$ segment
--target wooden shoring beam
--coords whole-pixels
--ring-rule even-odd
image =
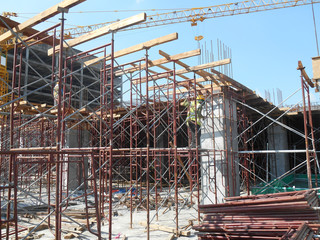
[[[201,85],[201,87],[199,86],[197,86],[196,91],[197,92],[201,91],[203,95],[203,91],[210,92],[211,94],[211,84],[206,84],[208,85]],[[193,92],[195,91],[194,88],[192,89],[182,89],[176,90],[176,94],[182,94],[190,91]],[[214,92],[216,90],[221,90],[221,89],[220,85],[219,87],[215,86],[217,87],[213,87]],[[171,91],[167,94],[166,92],[164,95],[173,95],[173,91]]]
[[[158,72],[154,71],[149,69],[149,72],[153,74],[158,74]],[[134,67],[137,67],[139,65],[132,63],[130,64]]]
[[[114,53],[114,57],[116,58],[133,53],[155,46],[168,42],[178,39],[178,33],[174,33],[164,36],[142,43],[117,51]],[[89,66],[98,62],[104,59],[105,59],[105,61],[109,60],[112,58],[109,56],[107,57],[100,57],[90,60],[84,62],[85,66]],[[120,76],[118,75],[116,74],[116,76]],[[132,67],[135,68],[137,67]]]
[[[250,89],[240,83],[225,75],[214,69],[211,69],[212,72],[218,76],[219,80],[223,79],[225,81],[229,83],[233,86],[241,90],[243,90],[247,92],[247,93],[254,94],[254,92]]]
[[[161,65],[157,66],[167,71],[172,71],[172,70]],[[158,72],[154,71],[150,69],[148,69],[149,73],[155,74],[156,75],[160,73]],[[135,67],[140,67],[136,64],[130,64]],[[168,80],[173,81],[173,80],[174,79],[169,77]],[[163,67],[160,67],[161,66]]]
[[[38,35],[38,38],[43,38],[42,42],[47,44],[51,46],[59,44],[59,39],[47,38],[46,37],[49,35],[45,33],[42,33]],[[21,33],[25,36],[27,36],[29,37],[38,33],[39,33],[39,31],[33,28],[29,27],[19,32]],[[13,28],[19,25],[20,23],[5,17],[1,16],[0,17],[10,28]],[[7,27],[0,19],[0,27],[7,28]],[[47,39],[44,39],[45,37]]]
[[[169,68],[164,66],[161,64],[160,65],[156,66],[166,71],[171,71],[173,70]],[[187,77],[182,74],[178,74],[178,76],[184,79],[190,79]]]
[[[314,84],[311,80],[307,74],[305,70],[305,68],[300,60],[299,62],[298,60],[298,65],[297,70],[300,70],[301,72],[301,74],[306,81],[308,83],[310,87],[314,88]]]
[[[182,69],[176,70],[175,74],[182,74],[187,73],[193,71],[198,71],[203,69],[210,68],[222,65],[228,64],[231,62],[230,58],[226,59],[225,59],[208,63],[191,67],[188,69]],[[150,81],[158,80],[159,79],[166,78],[173,75],[173,72],[168,72],[170,73],[163,73],[156,76],[149,77]],[[133,84],[140,82],[140,80],[138,79],[133,79]],[[146,78],[144,76],[142,79],[141,77],[141,83],[142,83],[146,82]]]
[[[87,0],[64,0],[63,2],[59,3],[52,7],[40,13],[15,27],[12,30],[17,33],[22,31],[29,27],[32,27],[56,15],[60,13],[58,9],[59,8],[70,8],[79,4]],[[13,34],[11,30],[9,30],[1,35],[0,36],[0,43],[4,43],[3,42],[8,40],[14,36],[14,32]]]
[[[188,80],[182,81],[177,81],[177,85],[182,86],[188,88],[189,86],[189,82],[191,82],[192,86],[190,87],[194,87],[194,80],[189,78]],[[147,89],[150,91],[154,89],[163,88],[172,88],[173,86],[173,84],[171,83],[169,84],[165,84],[157,86],[152,86]],[[210,79],[201,77],[202,78],[198,78],[195,80],[196,82],[196,84],[208,81],[210,81]],[[220,86],[220,84],[216,85],[218,84],[214,83],[215,86]]]
[[[193,50],[186,52],[170,56],[172,60],[173,59],[176,60],[183,59],[199,55],[201,54],[201,50],[199,49],[195,49],[197,50]],[[162,58],[160,59],[155,60],[151,61],[151,59],[148,63],[148,67],[158,66],[162,64],[164,64],[170,62],[170,60],[165,59],[167,58]],[[125,74],[132,73],[136,71],[139,71],[140,69],[139,67],[135,67],[131,68],[128,68],[123,70],[119,70],[115,72],[116,77],[117,76],[120,76]],[[143,69],[147,66],[146,65],[145,63],[143,64],[141,64],[141,69]]]
[[[185,64],[179,60],[176,60],[172,59],[170,55],[161,50],[159,50],[159,54],[167,59],[167,60],[172,61],[173,61],[177,64],[187,69],[191,67],[189,66],[186,64]]]
[[[134,25],[145,21],[146,19],[146,13],[141,13],[125,19],[124,19],[106,26],[105,26],[93,31],[78,37],[67,41],[67,44],[64,44],[64,48],[70,47],[74,47],[78,45],[89,41],[108,34],[115,31]],[[53,50],[52,48],[48,50],[48,54],[49,56],[53,54]],[[56,51],[59,51],[59,47],[56,47]]]
[[[219,84],[217,80],[212,76],[213,75],[203,70],[200,70],[196,72],[196,74],[204,78],[207,77],[209,77],[214,83],[218,85]],[[179,60],[175,60],[174,62],[179,65],[183,67],[187,70],[191,69],[190,68],[190,66],[184,63]],[[168,60],[171,60],[169,54],[164,52],[164,51],[159,50],[159,54],[163,56]]]

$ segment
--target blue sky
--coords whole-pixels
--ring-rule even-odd
[[[296,68],[299,59],[306,67],[307,74],[312,78],[312,71],[311,58],[317,56],[311,5],[306,6],[239,15],[206,20],[195,27],[191,27],[189,23],[184,23],[117,33],[115,38],[116,42],[115,49],[117,50],[175,32],[179,32],[179,39],[154,48],[149,56],[154,60],[162,57],[156,52],[160,49],[171,54],[175,54],[195,49],[199,45],[193,38],[198,35],[205,36],[201,43],[209,45],[212,39],[215,48],[218,39],[232,49],[233,78],[239,82],[254,90],[263,97],[265,90],[269,90],[271,94],[278,88],[283,91],[283,100],[300,87],[300,75]],[[236,1],[202,0],[198,1],[188,0],[180,1],[130,0],[114,1],[92,0],[87,1],[71,9],[67,17],[66,27],[81,25],[87,25],[121,19],[140,13],[132,10],[161,9],[174,9],[211,6]],[[17,12],[21,18],[12,18],[21,22],[34,15],[60,2],[56,0],[41,1],[37,0],[16,0],[12,2],[8,1],[1,3],[1,10]],[[81,45],[77,48],[86,50],[110,41],[110,36],[105,36],[87,44]],[[320,4],[314,4],[315,14],[318,26],[320,28]],[[301,99],[301,91],[285,103],[294,104]],[[191,65],[197,65],[199,60],[195,57],[184,61]],[[42,24],[36,27],[39,30],[59,20],[54,17],[50,23]],[[312,91],[312,101],[320,102],[320,94]],[[131,57],[138,58],[143,57],[143,53],[141,52]],[[150,15],[161,11],[145,11]],[[128,10],[124,12],[113,12],[116,10]],[[127,62],[130,57],[119,61]],[[96,11],[90,14],[86,11]],[[109,12],[97,12],[99,11],[111,11]]]

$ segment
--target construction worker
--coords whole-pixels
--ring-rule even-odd
[[[59,94],[59,81],[57,81],[54,86],[53,89],[53,93],[54,105],[57,105],[58,104]],[[61,95],[63,94],[63,90],[61,85]]]
[[[54,86],[53,89],[53,94],[54,104],[55,106],[58,102],[58,100],[59,94],[58,96],[59,90],[59,81],[57,81]]]
[[[201,124],[201,120],[204,118],[201,112],[202,112],[202,107],[205,99],[203,95],[201,93],[197,95],[196,101],[192,100],[190,102],[186,99],[182,104],[182,105],[188,107],[189,105],[189,110],[188,112],[186,121],[191,133],[191,138],[192,136],[190,148],[195,148],[197,143],[198,145],[199,147],[200,143],[201,132],[200,130]],[[196,142],[196,138],[197,140],[197,142]]]

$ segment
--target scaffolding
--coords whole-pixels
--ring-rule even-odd
[[[195,209],[196,219],[200,223],[201,217],[197,207],[203,202],[218,203],[225,197],[237,196],[242,191],[250,195],[251,187],[261,182],[269,184],[269,177],[279,180],[287,174],[272,177],[267,154],[278,154],[281,150],[267,148],[265,139],[266,129],[275,123],[312,143],[312,148],[308,150],[309,142],[306,142],[306,161],[295,165],[290,171],[308,164],[308,178],[312,168],[317,174],[317,163],[316,146],[309,99],[302,104],[309,107],[309,123],[304,134],[280,121],[281,117],[287,113],[258,96],[254,92],[222,73],[212,68],[230,63],[230,59],[224,59],[191,67],[180,61],[184,58],[199,55],[200,49],[176,55],[169,55],[161,50],[160,54],[165,57],[158,60],[150,60],[150,48],[160,43],[150,45],[142,44],[142,58],[126,63],[118,63],[119,52],[115,52],[114,47],[116,43],[114,31],[109,43],[84,52],[64,48],[64,16],[62,12],[62,22],[22,40],[16,33],[17,42],[14,46],[11,85],[3,95],[11,97],[1,103],[0,134],[0,200],[0,239],[9,239],[11,235],[16,239],[26,232],[24,240],[45,224],[57,240],[61,239],[66,222],[80,226],[85,225],[91,236],[100,239],[114,236],[112,223],[115,210],[122,204],[126,204],[130,214],[129,227],[134,228],[134,215],[137,210],[144,210],[146,217],[147,240],[150,238],[150,225],[166,212],[168,208],[173,207],[174,234],[182,235],[180,213],[185,208]],[[201,109],[206,117],[201,128],[201,144],[196,139],[196,146],[191,146],[191,131],[187,123],[187,114],[190,109],[182,104],[185,100],[195,106],[199,92],[206,97]],[[34,49],[37,44],[47,41],[52,48],[51,60],[44,63],[43,58]],[[71,207],[74,200],[82,201],[84,211],[80,213],[86,221],[79,221]],[[39,211],[37,223],[31,228],[22,220],[29,214],[34,214],[34,210]],[[46,71],[40,71],[31,64],[31,55],[46,67]],[[178,37],[174,34],[166,37],[163,42],[174,40]],[[38,78],[31,81],[26,76],[32,72]],[[153,66],[161,66],[162,72],[151,70]],[[116,199],[114,192],[122,190],[122,195]],[[34,96],[46,96],[40,103]],[[183,74],[193,72],[191,79]],[[98,62],[99,66],[92,66],[91,62]],[[83,73],[90,75],[85,81]],[[97,60],[96,54],[103,56]],[[55,33],[59,28],[60,36]],[[305,85],[305,78],[300,79]],[[271,117],[276,112],[277,118]],[[166,63],[170,68],[161,65]],[[201,120],[196,118],[196,124]],[[91,221],[94,215],[95,223]]]

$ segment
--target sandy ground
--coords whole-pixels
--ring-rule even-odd
[[[139,223],[147,220],[147,212],[144,210],[137,210],[133,212],[133,227],[130,229],[130,212],[125,205],[122,204],[114,207],[113,212],[115,213],[112,220],[112,239],[124,239],[124,235],[129,240],[136,240],[147,239],[147,235],[146,228]],[[87,230],[83,231],[79,231],[79,225],[85,225],[86,219],[79,219],[75,217],[70,217],[79,223],[78,225],[63,217],[62,230],[62,239],[65,239],[66,234],[74,233],[75,237],[70,239],[98,239],[95,235],[91,233]],[[172,206],[164,212],[165,208],[160,209],[158,219],[155,217],[156,211],[154,210],[150,210],[150,216],[151,224],[156,224],[168,227],[175,228],[175,207]],[[184,205],[183,207],[179,205],[179,228],[181,229],[189,225],[189,220],[193,220],[193,224],[197,224],[197,216],[196,205],[190,206]],[[34,227],[44,220],[45,214],[33,216],[26,214],[19,214],[19,225],[26,227]],[[37,230],[32,234],[32,238],[24,238],[29,231],[24,231],[19,234],[19,239],[54,239],[54,229],[50,230],[46,228],[42,230]],[[172,233],[151,229],[150,230],[150,239],[168,239]],[[75,211],[84,212],[85,204],[80,200],[75,201],[71,201],[68,210]],[[102,219],[102,235],[103,239],[108,239],[109,225],[107,219]],[[195,232],[189,227],[186,229],[190,231],[190,236],[181,236],[174,239],[197,239]],[[26,199],[20,199],[19,204],[20,207],[27,206],[31,203]],[[90,227],[96,232],[96,224],[94,222]],[[54,213],[51,218],[51,223],[54,227]],[[92,196],[90,196],[88,200],[93,202]],[[90,221],[95,221],[95,217],[91,217]],[[93,212],[94,208],[89,210]],[[45,221],[43,225],[47,226]],[[2,234],[5,232],[2,229]],[[12,236],[11,239],[15,239]]]

